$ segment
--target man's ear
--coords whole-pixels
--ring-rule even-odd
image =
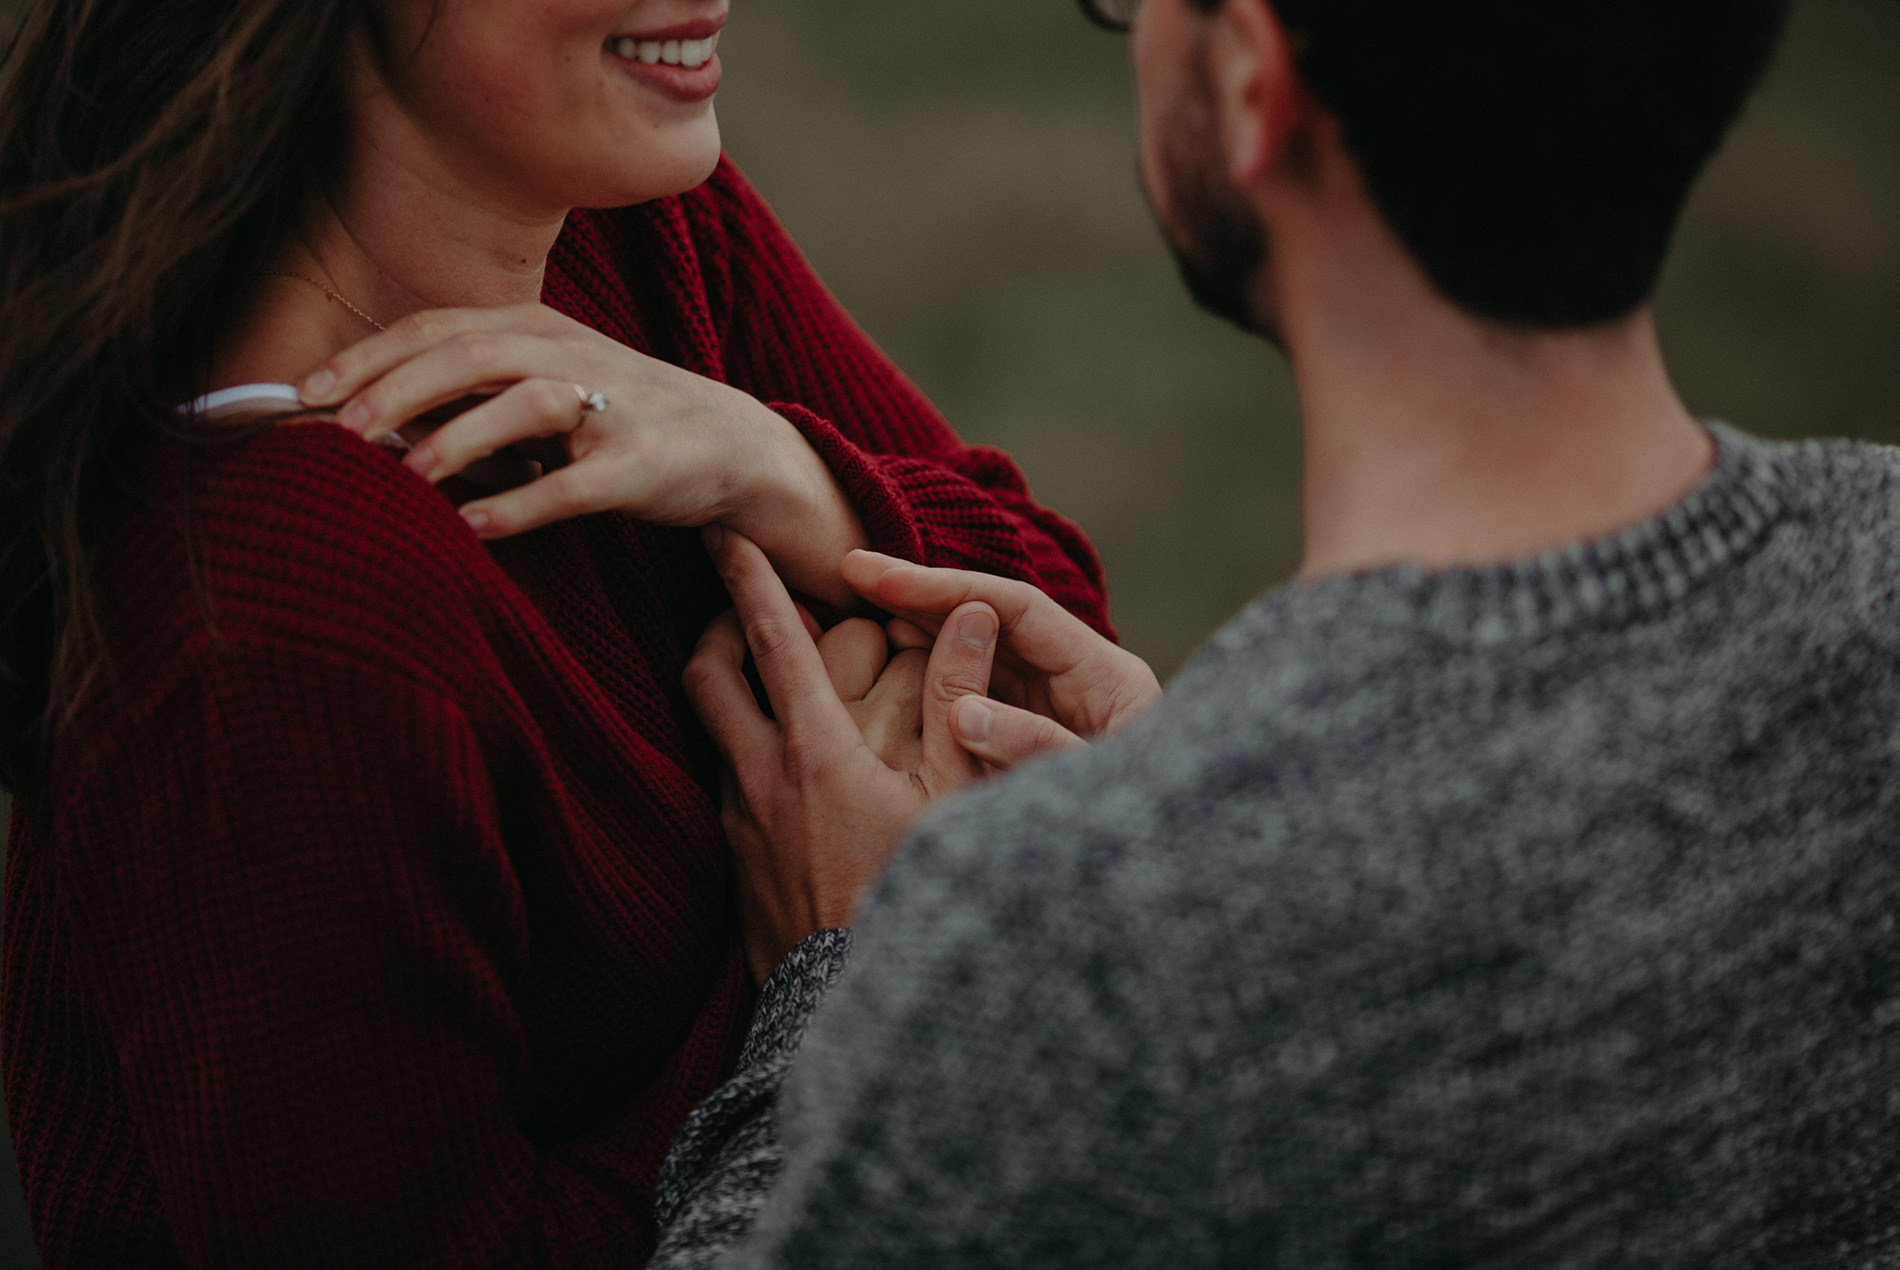
[[[1207,47],[1208,67],[1230,180],[1240,189],[1251,189],[1287,161],[1297,139],[1313,122],[1318,108],[1300,73],[1293,43],[1270,0],[1227,0],[1215,15]]]

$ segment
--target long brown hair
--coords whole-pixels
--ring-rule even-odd
[[[206,442],[211,434],[177,418],[174,408],[205,388],[220,327],[305,210],[313,191],[337,175],[347,146],[347,43],[367,14],[367,0],[36,0],[0,66],[0,501],[0,784],[16,786],[27,777],[108,665],[95,563],[100,531],[113,509],[137,494],[135,460],[140,446],[165,431]]]

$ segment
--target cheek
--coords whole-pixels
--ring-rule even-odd
[[[1197,127],[1211,125],[1211,119],[1198,118],[1191,108],[1201,87],[1195,76],[1204,62],[1205,25],[1183,0],[1149,0],[1143,7],[1130,43],[1139,109],[1139,166],[1151,205],[1164,225],[1172,224],[1175,191],[1170,178],[1178,174],[1182,126]]]
[[[413,0],[433,14],[416,61],[416,77],[426,81],[432,95],[450,111],[473,111],[480,115],[529,116],[572,111],[599,82],[602,42],[626,9],[626,0]]]
[[[485,138],[505,143],[510,133],[560,108],[560,90],[576,77],[562,73],[562,63],[573,58],[566,44],[553,42],[549,32],[537,30],[504,14],[486,25],[467,20],[445,25],[433,32],[411,66],[400,72],[399,91],[412,112],[425,121],[428,131],[438,136],[458,134],[470,143]]]
[[[519,189],[525,198],[595,206],[621,205],[682,192],[706,178],[718,160],[720,139],[711,104],[691,108],[651,99],[603,60],[600,31],[611,23],[540,25],[500,22],[446,33],[413,78],[415,112],[423,117],[425,130],[461,161],[474,163],[483,181]]]

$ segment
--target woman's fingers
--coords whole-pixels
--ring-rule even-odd
[[[549,379],[525,379],[488,401],[449,421],[413,446],[403,463],[433,483],[461,472],[471,464],[514,444],[574,432],[583,420],[580,401],[572,383]]]
[[[1048,718],[975,694],[961,697],[952,708],[950,719],[954,737],[964,750],[999,771],[1007,771],[1031,761],[1087,746],[1087,742]]]
[[[891,658],[888,665],[853,714],[867,745],[893,771],[915,772],[920,760],[920,735],[922,723],[922,700],[929,654],[922,650],[903,650]]]
[[[716,619],[702,637],[685,670],[683,680],[689,698],[717,746],[735,768],[768,760],[776,745],[777,729],[760,709],[744,673],[747,645],[737,614],[729,612]]]
[[[793,600],[761,549],[740,534],[713,525],[704,534],[705,543],[735,605],[754,664],[789,744],[807,740],[815,752],[830,752],[844,735],[856,737],[856,726],[831,686],[829,673],[814,641],[809,637]]]
[[[338,413],[338,423],[369,440],[442,406],[472,396],[493,394],[510,385],[556,378],[566,392],[557,415],[569,430],[581,418],[581,399],[572,382],[565,379],[563,368],[575,360],[570,350],[555,341],[511,331],[469,331],[437,344],[398,364],[360,390]]]
[[[890,646],[899,649],[917,649],[928,650],[934,645],[935,639],[933,633],[905,619],[893,618],[884,625]]]
[[[434,309],[412,314],[383,331],[340,352],[310,373],[298,387],[306,405],[321,407],[339,406],[402,364],[455,338],[471,335],[502,334],[551,337],[582,327],[538,304],[491,308]]]
[[[565,466],[507,492],[461,505],[460,514],[480,538],[495,539],[512,536],[564,519],[608,509],[613,503],[613,492],[595,466],[584,461]]]
[[[804,604],[800,603],[795,606],[808,634],[814,642],[818,642],[824,633],[823,629],[815,617]]]
[[[889,645],[882,627],[866,619],[850,619],[815,637],[833,687],[839,697],[847,703],[861,701],[876,685],[889,660]]]

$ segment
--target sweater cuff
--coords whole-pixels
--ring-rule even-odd
[[[849,959],[852,937],[848,929],[819,931],[803,940],[778,964],[761,989],[753,1021],[738,1064],[740,1072],[763,1066],[796,1054],[820,999],[841,974]]]
[[[916,563],[926,563],[924,539],[917,519],[900,485],[867,453],[842,434],[834,425],[802,406],[789,403],[768,403],[769,407],[793,425],[828,466],[858,512],[872,550]]]
[[[819,931],[802,942],[777,966],[762,990],[755,1019],[735,1075],[700,1106],[681,1129],[662,1168],[656,1196],[657,1247],[653,1270],[712,1270],[751,1230],[781,1169],[783,1155],[776,1124],[777,1096],[818,1002],[845,966],[852,941],[848,930]]]

